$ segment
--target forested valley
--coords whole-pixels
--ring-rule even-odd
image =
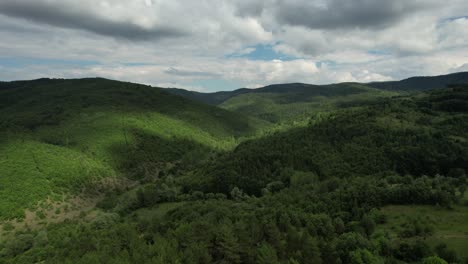
[[[273,107],[278,119],[264,118],[266,114],[247,116],[248,111],[232,112],[186,99],[147,87],[100,80],[83,80],[75,89],[63,90],[63,81],[36,83],[31,87],[2,84],[0,91],[8,100],[0,101],[4,116],[21,114],[21,118],[2,119],[0,144],[2,176],[14,179],[18,173],[36,175],[35,181],[17,183],[26,196],[19,204],[8,198],[8,181],[0,179],[1,209],[0,263],[289,263],[344,263],[468,263],[468,177],[468,85],[455,85],[426,91],[390,92],[352,84],[367,94],[362,101],[356,93],[336,95],[327,105],[303,105],[308,111],[297,110],[297,100]],[[74,217],[48,223],[47,204],[35,205],[40,200],[68,201],[72,193],[96,198],[96,205]],[[41,89],[44,97],[54,97],[56,109],[48,113],[40,101],[26,99],[30,89]],[[62,174],[54,167],[57,163],[66,165],[73,175],[90,175],[79,179],[60,178]],[[11,163],[12,155],[26,156],[16,151],[25,144],[30,144],[23,151],[37,153],[18,163]],[[28,218],[21,212],[31,207],[38,223],[19,225]],[[287,103],[295,104],[290,115],[278,115],[279,111],[287,111]],[[274,124],[277,120],[295,119],[297,123]],[[320,94],[320,100],[326,102],[331,95]],[[103,184],[109,177],[115,180],[114,184]],[[37,187],[49,188],[49,192],[43,193]],[[93,90],[98,87],[108,87],[99,91]],[[106,98],[106,91],[115,96]]]

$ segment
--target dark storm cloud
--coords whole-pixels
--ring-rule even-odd
[[[280,23],[297,26],[302,26],[313,29],[340,29],[363,28],[380,28],[390,26],[404,18],[420,10],[435,6],[432,0],[427,1],[413,0],[335,0],[324,1],[290,0],[278,0],[274,8],[277,18]]]
[[[0,13],[6,16],[20,18],[35,22],[42,23],[58,27],[83,30],[102,35],[131,40],[152,40],[170,37],[174,37],[184,35],[182,31],[170,28],[145,28],[127,21],[112,21],[99,17],[84,10],[77,10],[71,6],[67,6],[62,4],[53,4],[50,2],[16,0],[18,1],[0,0]]]

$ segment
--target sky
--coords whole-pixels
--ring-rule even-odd
[[[162,87],[175,87],[204,92],[262,87],[269,84],[295,82],[318,84],[341,82],[363,82],[397,80],[413,76],[438,75],[468,70],[468,0],[228,0],[0,0],[0,81],[32,79],[45,77],[63,78],[101,77]]]

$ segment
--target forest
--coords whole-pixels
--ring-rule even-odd
[[[29,83],[0,84],[1,134],[0,144],[1,156],[0,203],[0,263],[234,263],[297,264],[420,263],[425,264],[468,263],[468,116],[468,86],[461,84],[438,89],[398,92],[387,83],[382,90],[358,84],[345,84],[322,92],[317,86],[306,102],[322,102],[302,105],[298,111],[299,97],[290,94],[288,101],[276,102],[278,91],[268,90],[269,105],[251,113],[228,102],[222,102],[227,110],[186,99],[155,88],[99,79],[81,81],[45,80]],[[20,181],[15,190],[30,188],[32,192],[16,203],[4,177],[14,178],[19,172],[36,174],[34,181]],[[86,197],[96,202],[89,208],[67,204],[74,197]],[[57,163],[65,164],[76,178],[66,178],[54,167]],[[45,106],[37,96],[38,91],[49,103],[55,107]],[[59,218],[66,211],[76,212],[75,217]],[[10,162],[13,155],[24,157],[21,161]],[[241,93],[243,97],[259,100],[255,95]],[[31,89],[36,91],[36,98],[29,96]],[[28,208],[32,218],[22,212]]]

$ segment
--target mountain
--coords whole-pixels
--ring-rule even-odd
[[[354,101],[371,100],[391,96],[398,95],[397,92],[388,91],[372,88],[362,84],[354,83],[344,83],[328,85],[314,85],[298,83],[284,84],[272,85],[256,89],[242,89],[230,92],[221,92],[209,94],[170,89],[169,92],[173,93],[192,99],[207,103],[214,104],[222,108],[238,113],[254,117],[276,125],[289,126],[295,123],[301,123],[308,122],[309,117],[322,113],[326,113],[336,109],[345,103],[350,103]]]
[[[183,139],[180,144],[158,140],[156,128],[148,135],[135,134],[135,142],[128,149],[123,139],[121,145],[127,165],[140,164],[148,176],[134,178],[134,174],[122,173],[135,181],[134,185],[100,190],[101,197],[96,206],[89,209],[66,209],[79,211],[76,217],[53,224],[54,216],[65,214],[66,210],[49,203],[37,207],[35,213],[41,224],[25,228],[4,224],[0,238],[0,259],[6,263],[344,263],[462,263],[466,260],[468,203],[466,173],[468,169],[468,86],[455,86],[450,88],[361,102],[354,101],[352,107],[339,108],[305,125],[240,142],[234,147],[219,151],[203,159],[203,148],[199,146],[193,157],[176,158],[195,148],[192,141]],[[152,101],[158,97],[175,102],[181,97],[167,97],[155,88],[131,86],[137,94],[142,93]],[[205,115],[204,109],[230,116],[229,112],[185,100],[186,108]],[[53,149],[37,154],[33,164],[43,171],[45,160]],[[159,128],[176,135],[190,124],[187,120],[174,130],[168,122]],[[92,142],[96,130],[88,130],[86,138]],[[164,111],[171,116],[179,112],[168,106]],[[156,120],[149,119],[141,119],[151,128]],[[134,92],[124,89],[130,101]],[[27,99],[21,107],[36,104]],[[21,160],[27,157],[26,153],[13,159]],[[61,164],[69,157],[51,162]],[[24,184],[23,189],[35,190],[30,185]],[[3,182],[0,186],[11,186],[10,182]],[[107,97],[98,101],[114,100]],[[135,121],[126,123],[144,125]],[[158,160],[170,163],[153,163]],[[135,111],[142,106],[132,106]],[[170,170],[160,170],[168,165]],[[120,90],[109,89],[115,94]]]
[[[208,152],[228,149],[236,145],[236,137],[254,135],[259,125],[250,118],[212,106],[203,104],[168,93],[163,89],[136,84],[96,78],[71,80],[45,79],[0,83],[0,169],[1,173],[0,186],[8,186],[8,188],[0,188],[0,219],[24,216],[24,209],[32,207],[39,201],[51,196],[59,197],[63,193],[73,190],[79,190],[85,185],[97,180],[108,177],[117,177],[123,173],[138,174],[134,177],[144,177],[145,166],[154,166],[161,163],[167,168],[179,160],[202,159]],[[157,149],[151,156],[145,154],[148,147]]]
[[[398,91],[420,91],[436,89],[445,87],[452,84],[464,84],[468,83],[468,72],[461,72],[445,75],[436,76],[428,77],[414,77],[399,81],[369,83],[368,85],[375,88],[387,90]]]
[[[281,94],[289,101],[293,102],[299,100],[307,101],[310,97],[319,96],[332,96],[347,95],[362,92],[359,88],[355,88],[359,84],[345,83],[333,85],[315,85],[299,83],[291,83],[289,84],[277,84],[255,89],[250,89],[244,88],[232,91],[225,91],[210,93],[203,93],[174,88],[168,88],[167,90],[171,93],[209,104],[215,105],[219,105],[232,98],[247,94],[257,94],[261,95],[270,94]]]
[[[236,149],[214,163],[207,165],[207,169],[201,169],[199,189],[205,192],[229,192],[235,185],[249,194],[261,195],[261,191],[268,183],[276,181],[290,182],[282,172],[286,168],[294,168],[298,171],[309,171],[320,179],[335,177],[343,178],[356,176],[371,175],[393,171],[401,175],[413,175],[419,177],[425,175],[448,175],[451,169],[456,168],[468,170],[468,100],[468,87],[463,88],[436,90],[429,93],[419,93],[415,96],[407,96],[395,98],[383,98],[377,103],[362,103],[358,108],[337,110],[333,114],[305,127],[300,127],[258,139],[241,143]],[[213,181],[210,185],[206,180],[211,177]]]
[[[344,105],[360,104],[362,101],[377,100],[384,97],[397,96],[401,93],[443,88],[451,84],[468,83],[468,71],[454,74],[431,77],[416,77],[394,82],[362,83],[343,83],[327,85],[316,85],[297,83],[272,85],[256,89],[241,89],[229,92],[203,93],[188,91],[180,89],[167,89],[172,93],[205,103],[216,105],[228,110],[255,117],[274,124],[287,124],[307,121],[310,116],[322,112],[328,112]]]
[[[191,91],[186,90],[177,88],[167,88],[167,91],[171,93],[204,103],[212,105],[217,105],[221,103],[234,96],[246,93],[249,93],[253,90],[244,88],[233,91],[225,91],[210,93],[203,93]]]
[[[468,207],[468,84],[427,91],[395,92],[353,83],[319,86],[292,84],[287,92],[282,85],[269,86],[260,93],[241,93],[221,103],[222,107],[236,109],[234,112],[169,93],[165,90],[143,85],[94,78],[75,80],[44,79],[0,84],[0,263],[333,263],[463,263],[467,261]],[[277,129],[287,119],[302,121]],[[270,112],[277,120],[265,115]]]
[[[255,89],[250,89],[244,88],[232,91],[225,91],[210,93],[204,93],[174,88],[166,89],[171,93],[209,104],[218,105],[229,99],[242,94],[265,93],[294,94],[299,97],[302,95],[308,96],[319,95],[340,95],[340,92],[328,91],[324,90],[337,87],[351,87],[350,91],[345,92],[352,93],[352,85],[357,85],[386,90],[407,91],[417,91],[443,88],[451,84],[461,84],[468,83],[468,72],[460,72],[452,74],[428,77],[413,77],[399,81],[363,83],[343,83],[328,85],[316,85],[296,83],[271,85]]]

